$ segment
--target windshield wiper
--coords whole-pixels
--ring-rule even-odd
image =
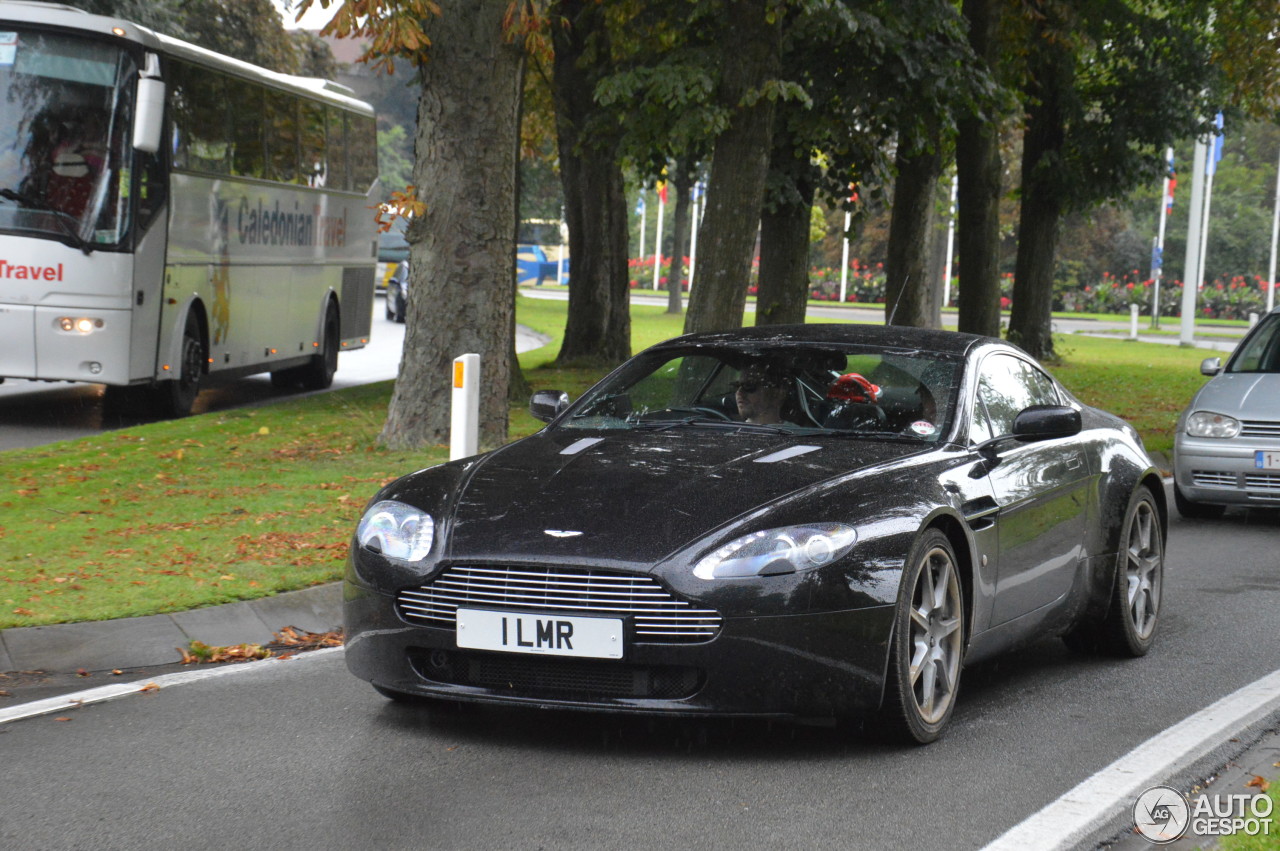
[[[87,255],[92,253],[92,244],[81,237],[78,231],[78,220],[61,210],[56,209],[48,204],[11,188],[0,188],[0,197],[14,202],[27,209],[53,214],[54,218],[63,229],[68,242],[74,247],[78,248]]]
[[[791,436],[795,434],[794,430],[779,426],[768,424],[760,424],[701,416],[689,416],[680,419],[642,421],[633,423],[632,428],[639,430],[662,431],[685,426],[705,426],[723,429],[760,431]]]

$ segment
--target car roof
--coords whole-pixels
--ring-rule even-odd
[[[979,344],[993,343],[1009,345],[998,339],[965,333],[905,326],[889,326],[869,324],[817,324],[757,326],[717,332],[705,332],[686,335],[669,340],[653,348],[717,344],[730,345],[760,343],[775,345],[793,342],[801,344],[824,343],[850,344],[924,350],[947,354],[963,355]]]

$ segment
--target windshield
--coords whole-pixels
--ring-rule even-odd
[[[0,26],[0,95],[3,99],[4,121],[0,123],[0,230],[43,235],[83,247],[116,244],[123,235],[129,178],[127,141],[131,98],[121,96],[125,82],[133,79],[134,65],[128,55],[109,44],[82,38]]]
[[[851,436],[901,437],[929,442],[939,442],[947,433],[957,398],[962,361],[955,357],[929,352],[828,344],[756,344],[700,346],[643,353],[587,392],[558,427],[572,429],[660,429],[694,427]]]
[[[1249,336],[1229,362],[1226,371],[1233,373],[1253,373],[1257,372],[1274,373],[1280,372],[1280,313],[1272,313],[1264,319],[1254,333]]]

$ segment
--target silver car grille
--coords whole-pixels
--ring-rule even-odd
[[[1233,488],[1238,487],[1238,479],[1235,473],[1209,471],[1192,471],[1193,484],[1202,487]]]
[[[426,585],[401,591],[396,604],[401,617],[412,623],[451,628],[455,627],[457,607],[568,612],[591,616],[631,617],[636,639],[643,642],[692,643],[713,639],[720,631],[721,617],[716,611],[699,607],[675,597],[652,577],[588,569],[554,567],[478,566],[452,566]]]
[[[1270,421],[1261,421],[1243,420],[1241,424],[1241,436],[1280,438],[1280,422]]]
[[[1264,473],[1260,474],[1245,474],[1245,489],[1250,492],[1250,498],[1275,499],[1280,499],[1280,475]]]

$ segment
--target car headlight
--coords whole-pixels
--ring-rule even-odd
[[[693,575],[705,580],[725,578],[782,575],[815,568],[827,564],[847,553],[857,540],[856,530],[851,527],[836,523],[791,526],[761,531],[735,539],[702,558],[694,567]]]
[[[1240,432],[1240,423],[1237,419],[1223,414],[1201,411],[1197,411],[1187,418],[1185,429],[1187,434],[1195,437],[1218,438],[1228,439],[1236,437]]]
[[[411,562],[421,561],[430,552],[434,537],[434,521],[430,515],[406,504],[390,500],[376,502],[365,512],[357,527],[356,538],[359,545],[381,553],[385,556]]]

